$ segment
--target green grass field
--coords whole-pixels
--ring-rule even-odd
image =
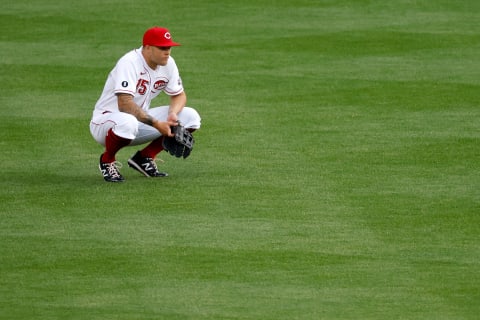
[[[92,1],[15,0],[1,4],[0,145],[0,319],[260,319],[478,319],[480,312],[480,4],[477,0],[310,0]],[[94,142],[88,130],[90,115],[109,71],[123,53],[140,46],[143,32],[152,25],[167,26],[181,46],[172,51],[181,72],[189,103],[202,114],[202,129],[196,133],[196,147],[190,158],[182,160],[164,154],[162,168],[171,174],[167,179],[146,179],[126,166],[126,161],[137,149],[125,148],[119,153],[125,184],[105,184],[97,168],[102,147]],[[165,104],[165,95],[155,103]]]

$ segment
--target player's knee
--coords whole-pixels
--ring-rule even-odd
[[[120,119],[116,119],[116,124],[113,129],[114,133],[117,135],[126,139],[132,139],[132,140],[137,136],[138,132],[138,121],[135,116],[134,116],[130,114],[124,113]]]
[[[195,129],[199,129],[201,125],[201,118],[198,112],[194,109],[190,107],[185,107],[179,115],[179,119],[182,124],[187,128]]]

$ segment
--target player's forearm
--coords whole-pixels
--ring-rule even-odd
[[[169,113],[173,113],[177,114],[181,112],[185,106],[187,100],[185,92],[183,92],[175,96],[171,96],[170,100],[169,109]]]
[[[156,120],[146,112],[142,109],[134,102],[132,97],[128,95],[118,95],[118,106],[120,111],[131,114],[136,117],[138,121],[153,126]]]
[[[121,107],[119,103],[119,110],[123,112],[129,113],[135,116],[137,120],[143,123],[151,126],[158,130],[162,135],[167,136],[172,136],[169,122],[160,121],[154,118],[139,107],[132,101],[132,103],[122,104]]]

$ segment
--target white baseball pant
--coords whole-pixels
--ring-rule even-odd
[[[94,139],[99,143],[104,146],[107,133],[111,128],[117,136],[132,140],[130,146],[140,145],[154,140],[161,136],[161,133],[156,129],[140,122],[133,115],[122,112],[106,112],[106,113],[94,116],[90,123],[90,131]],[[201,117],[195,109],[188,107],[184,107],[182,111],[178,114],[178,118],[181,124],[186,128],[199,129],[201,124]],[[161,121],[166,121],[168,114],[169,106],[161,106],[152,108],[147,111],[152,117]]]

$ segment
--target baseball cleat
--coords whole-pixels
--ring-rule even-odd
[[[117,162],[106,163],[102,162],[102,156],[101,154],[100,159],[99,168],[102,174],[105,181],[110,182],[122,182],[125,180],[123,176],[120,173],[117,167]]]
[[[147,177],[167,177],[169,173],[163,172],[159,172],[157,166],[155,162],[152,158],[145,158],[141,156],[140,151],[137,151],[134,156],[131,157],[128,161],[128,165],[134,169],[138,171]]]

